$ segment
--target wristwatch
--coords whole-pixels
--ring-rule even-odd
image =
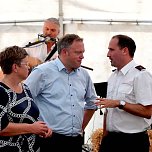
[[[121,99],[118,107],[119,109],[123,109],[126,103],[126,102],[122,100]]]

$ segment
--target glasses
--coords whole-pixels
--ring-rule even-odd
[[[22,62],[19,64],[27,66],[28,67],[29,67],[29,63],[27,62],[28,63]]]

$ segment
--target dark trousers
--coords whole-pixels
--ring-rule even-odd
[[[109,132],[107,136],[106,136],[102,139],[100,147],[99,152],[149,152],[149,145],[150,147],[149,137],[147,133],[148,132],[134,133],[133,134],[121,133]]]
[[[53,133],[51,137],[47,138],[42,138],[41,141],[40,148],[40,152],[82,152],[83,137],[80,135],[75,137],[62,135],[61,134]]]

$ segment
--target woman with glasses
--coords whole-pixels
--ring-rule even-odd
[[[33,101],[33,99],[29,89],[26,85],[22,83],[27,77],[29,72],[28,59],[28,55],[25,49],[17,46],[12,46],[5,49],[4,51],[0,52],[0,65],[4,76],[0,83],[0,152],[36,152],[40,151],[39,144],[39,136],[44,137],[44,138],[50,136],[52,132],[43,121],[39,121],[39,109]]]

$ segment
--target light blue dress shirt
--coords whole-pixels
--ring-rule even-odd
[[[94,85],[88,73],[85,69],[81,67],[75,70],[70,73],[68,73],[65,67],[62,63],[58,57],[57,59],[42,64],[36,67],[31,73],[24,83],[28,85],[34,98],[36,103],[39,108],[40,112],[40,119],[47,123],[48,126],[53,129],[54,132],[70,136],[75,136],[81,133],[84,113],[84,109],[97,109],[93,102],[97,97],[95,90]]]

